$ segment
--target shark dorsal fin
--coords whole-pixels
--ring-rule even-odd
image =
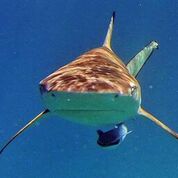
[[[103,46],[108,48],[111,49],[111,41],[113,28],[115,16],[115,12],[113,12],[113,14],[111,18],[107,33],[105,38],[105,42],[104,40]]]
[[[128,68],[129,73],[135,77],[136,77],[139,72],[143,66],[154,50],[155,49],[159,48],[158,47],[158,43],[154,41],[151,42],[151,43],[146,46],[146,47],[133,57],[127,65],[127,70]]]

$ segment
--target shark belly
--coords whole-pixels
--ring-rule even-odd
[[[42,94],[43,102],[45,106],[52,114],[57,115],[63,118],[71,121],[88,125],[93,125],[95,126],[111,124],[116,124],[124,121],[136,115],[138,110],[139,104],[133,97],[120,95],[117,93],[95,93],[91,92],[87,93],[62,92],[57,91],[53,91]]]

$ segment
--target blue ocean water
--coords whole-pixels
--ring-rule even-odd
[[[56,0],[52,1],[46,0],[24,0],[14,1],[0,0],[0,82],[1,113],[0,120],[0,145],[4,144],[7,140],[11,136],[32,118],[44,109],[38,87],[38,82],[59,67],[69,62],[82,53],[92,48],[100,46],[103,42],[113,9],[116,11],[116,20],[112,42],[114,51],[127,63],[136,53],[152,40],[158,41],[160,48],[151,57],[139,74],[138,79],[142,88],[142,104],[145,108],[171,127],[178,131],[178,112],[177,108],[178,94],[178,20],[178,2],[174,0],[148,0],[116,0],[108,1]],[[10,145],[0,157],[0,178],[124,178],[178,178],[178,141],[166,133],[150,121],[141,117],[130,120],[125,124],[133,131],[117,149],[102,149],[96,143],[96,128],[78,125],[56,117],[49,117],[42,120],[27,130]]]

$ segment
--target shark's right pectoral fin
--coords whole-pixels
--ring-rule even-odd
[[[12,142],[23,132],[37,121],[47,114],[49,111],[47,108],[46,110],[37,115],[36,117],[31,120],[22,128],[14,135],[10,138],[0,150],[0,154],[2,154],[2,153],[7,146]]]

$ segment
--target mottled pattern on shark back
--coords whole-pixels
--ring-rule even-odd
[[[129,94],[134,86],[137,85],[137,81],[129,73],[125,65],[116,55],[113,51],[105,47],[100,47],[102,48],[97,48],[85,53],[72,62],[65,66],[60,68],[56,71],[40,82],[40,85],[48,91],[56,91],[79,92],[99,92],[101,93],[106,92],[117,93],[121,93]]]

